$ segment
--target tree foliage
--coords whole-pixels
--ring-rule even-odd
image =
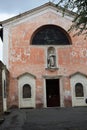
[[[66,9],[73,11],[77,12],[76,13],[75,17],[73,21],[73,23],[69,30],[70,32],[72,29],[76,29],[77,33],[76,32],[77,35],[84,34],[85,34],[86,38],[87,36],[87,0],[59,0],[57,6],[63,6],[64,8],[63,12],[65,12]]]

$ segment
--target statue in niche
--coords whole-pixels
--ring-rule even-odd
[[[48,68],[55,68],[56,66],[56,60],[55,49],[53,48],[49,48],[48,51],[48,56],[47,60]]]

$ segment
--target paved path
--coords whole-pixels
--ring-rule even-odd
[[[10,114],[5,116],[5,120],[3,124],[0,125],[0,130],[87,130],[87,107],[78,107],[74,108],[55,108],[39,109],[14,109]]]

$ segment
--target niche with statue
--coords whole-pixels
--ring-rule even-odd
[[[54,47],[49,47],[47,51],[47,68],[52,69],[53,69],[57,68],[56,63],[56,51]]]

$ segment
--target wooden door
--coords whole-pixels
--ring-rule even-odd
[[[60,96],[59,83],[59,79],[47,79],[46,82],[46,91],[47,103],[47,107],[55,107],[60,106]]]

